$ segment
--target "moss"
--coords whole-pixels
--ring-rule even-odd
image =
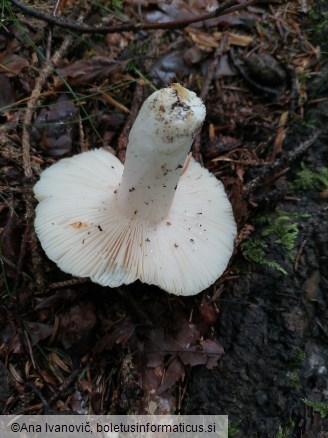
[[[287,275],[287,272],[283,269],[281,265],[273,261],[268,259],[265,249],[269,246],[263,241],[258,239],[249,239],[243,243],[241,247],[243,255],[246,259],[262,265],[265,265],[282,273]]]
[[[275,243],[283,247],[287,252],[290,257],[292,257],[295,246],[295,242],[297,238],[298,234],[298,226],[297,222],[294,222],[295,217],[300,216],[297,214],[293,214],[289,212],[286,212],[280,209],[277,209],[274,215],[270,217],[265,217],[268,223],[265,229],[261,233],[261,237],[274,236],[275,240]]]
[[[123,7],[123,2],[120,0],[112,0],[112,7],[117,10],[121,10]]]
[[[289,369],[296,369],[300,367],[305,359],[306,355],[305,351],[298,347],[295,347],[293,356],[289,363]]]
[[[292,260],[294,255],[295,245],[299,230],[298,229],[298,219],[302,217],[307,217],[307,215],[296,213],[287,212],[278,208],[274,213],[266,215],[262,215],[255,220],[255,224],[263,227],[260,233],[261,239],[248,239],[241,245],[242,253],[246,259],[260,264],[265,265],[282,273],[287,274],[286,270],[278,263],[271,260],[268,256],[268,249],[269,247],[267,237],[271,239],[270,244],[270,248],[274,245],[284,249]]]
[[[296,370],[294,370],[289,373],[289,384],[291,389],[295,390],[300,389],[301,385],[300,381],[299,372]]]
[[[294,427],[294,423],[291,421],[289,421],[289,422],[283,429],[280,425],[277,432],[275,436],[275,438],[290,438],[292,435],[292,431]]]
[[[230,421],[228,425],[228,438],[233,438],[239,433],[240,423],[239,421]]]
[[[324,403],[311,401],[306,399],[301,400],[303,401],[306,406],[310,407],[315,411],[320,413],[321,418],[327,418],[328,416],[328,405]]]
[[[328,188],[328,167],[323,167],[317,171],[312,171],[307,168],[303,162],[301,165],[301,171],[297,175],[294,181],[290,185],[290,189],[294,191],[301,190],[323,190]]]
[[[287,366],[288,370],[289,384],[291,389],[294,390],[300,389],[301,386],[299,369],[301,366],[306,356],[306,355],[305,351],[298,347],[295,347],[291,358],[288,362]]]
[[[324,55],[328,55],[328,45],[326,36],[328,29],[328,9],[326,0],[316,0],[310,10],[309,15],[309,20],[308,31],[312,33],[314,44],[319,44]]]

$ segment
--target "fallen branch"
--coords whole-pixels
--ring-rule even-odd
[[[105,34],[118,32],[131,31],[136,32],[141,30],[172,29],[183,28],[191,24],[211,19],[237,11],[242,10],[250,6],[262,2],[258,0],[249,0],[244,3],[240,4],[235,0],[227,0],[220,6],[211,13],[206,14],[189,19],[185,19],[167,22],[153,23],[124,24],[107,27],[94,27],[69,21],[67,20],[58,18],[51,14],[49,14],[26,5],[19,0],[10,0],[11,3],[26,14],[56,26],[81,33],[98,34]]]

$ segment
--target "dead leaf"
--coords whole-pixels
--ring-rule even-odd
[[[151,73],[154,80],[166,85],[170,84],[177,81],[182,81],[182,79],[190,73],[190,68],[184,60],[184,51],[173,51],[165,55],[157,62],[153,68]]]
[[[76,302],[77,298],[80,294],[78,292],[70,289],[64,289],[58,291],[50,296],[45,298],[36,305],[34,309],[37,310],[52,308],[56,307],[64,302]]]
[[[185,51],[183,57],[184,61],[189,65],[192,65],[198,63],[202,59],[204,54],[203,53],[200,49],[195,46],[193,46]]]
[[[56,365],[62,370],[68,373],[72,372],[71,371],[70,367],[61,359],[57,353],[53,352],[51,354],[50,352],[49,358],[52,363]]]
[[[212,369],[218,365],[218,362],[223,355],[224,353],[224,349],[221,344],[215,341],[208,339],[207,339],[201,342],[203,354],[207,356],[206,367],[206,368],[211,369]]]
[[[230,63],[229,58],[227,54],[222,54],[222,55],[219,60],[218,64],[215,70],[214,77],[216,79],[223,77],[231,77],[236,76],[237,72],[233,65]]]
[[[125,345],[127,341],[131,338],[135,330],[136,326],[135,324],[131,322],[129,318],[125,318],[119,322],[111,333],[105,333],[97,342],[93,350],[93,354],[99,354],[105,350],[110,350],[116,345]]]
[[[168,367],[165,372],[163,380],[157,391],[158,394],[161,394],[168,389],[172,388],[175,383],[179,380],[185,376],[184,368],[182,364],[179,360],[175,358],[169,363]]]
[[[202,322],[205,326],[210,327],[214,325],[217,320],[218,316],[218,314],[215,309],[213,305],[209,303],[202,303],[200,307],[200,313]]]
[[[284,88],[286,79],[286,71],[282,67],[278,61],[271,55],[267,53],[252,53],[252,54],[243,58],[243,60],[247,66],[248,71],[251,77],[257,81],[261,84],[272,88],[277,86]]]
[[[15,91],[10,80],[5,74],[1,73],[0,74],[0,112],[1,114],[5,114],[9,113],[10,109],[10,106],[14,103],[16,99],[15,95]]]
[[[24,58],[20,56],[13,53],[4,52],[4,53],[0,55],[0,71],[9,77],[14,77],[21,73],[21,71],[25,68],[29,66],[29,62]]]
[[[71,151],[73,142],[75,141],[78,131],[78,111],[73,103],[68,96],[62,95],[54,102],[50,104],[46,108],[42,108],[31,128],[31,140],[33,145],[40,150],[44,151],[51,156],[61,156]]]
[[[24,350],[23,346],[21,342],[20,336],[16,333],[10,340],[7,347],[7,354],[11,354],[12,353],[17,354],[21,354],[25,351]]]
[[[66,79],[68,79],[70,84],[79,85],[77,84],[91,83],[93,84],[97,81],[102,81],[106,79],[111,79],[113,82],[113,75],[124,71],[127,61],[115,61],[104,56],[95,56],[87,60],[83,59],[75,62],[63,68],[59,68],[58,71],[59,75]]]
[[[28,330],[29,335],[30,335],[32,347],[38,344],[41,340],[45,339],[51,335],[53,329],[51,325],[35,322],[25,322],[25,324]]]
[[[70,309],[70,311],[61,317],[60,333],[61,341],[66,349],[70,348],[73,346],[79,346],[79,350],[82,350],[82,347],[86,347],[90,339],[91,332],[96,323],[95,307],[90,303],[83,303],[83,302]]]
[[[16,367],[13,363],[9,363],[9,370],[13,378],[19,383],[24,383],[24,380],[21,374],[21,373]]]
[[[221,345],[212,340],[213,344],[201,341],[201,336],[199,330],[195,325],[186,320],[181,322],[174,337],[169,335],[161,328],[152,329],[145,347],[144,351],[146,359],[145,366],[153,368],[163,366],[164,357],[170,355],[174,358],[179,358],[183,364],[193,366],[202,364],[212,366],[214,361],[218,362],[223,353],[223,349]],[[204,350],[203,345],[207,348]],[[210,350],[211,346],[212,352]]]
[[[92,391],[92,383],[90,381],[84,380],[79,380],[78,384],[81,390],[81,391],[91,393]]]
[[[56,381],[50,373],[43,369],[40,369],[40,373],[42,376],[45,382],[50,385],[56,388],[57,383]]]
[[[174,0],[170,3],[162,1],[158,2],[158,6],[161,10],[154,10],[146,14],[147,21],[165,22],[174,20],[179,19],[186,19],[191,18],[195,16],[196,12],[191,5],[186,2],[182,0]]]

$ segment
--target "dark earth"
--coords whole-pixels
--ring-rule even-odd
[[[0,235],[2,270],[0,285],[0,408],[2,413],[130,414],[137,413],[229,414],[229,438],[328,438],[328,200],[327,139],[328,107],[328,73],[327,52],[328,6],[322,1],[259,2],[224,17],[186,28],[118,32],[105,35],[92,33],[74,41],[56,65],[65,83],[61,84],[55,71],[45,77],[33,103],[37,80],[41,75],[48,38],[51,56],[57,51],[67,31],[54,26],[50,32],[47,21],[22,11],[16,3],[6,0],[2,12],[5,25],[0,30],[0,115]],[[194,297],[177,297],[139,282],[112,290],[64,274],[44,255],[33,231],[35,201],[31,192],[41,170],[64,156],[70,156],[93,147],[111,146],[123,161],[129,129],[144,98],[152,92],[151,83],[160,88],[176,80],[201,95],[207,106],[207,120],[193,148],[193,155],[224,182],[232,203],[239,230],[235,251],[227,271],[211,288]],[[81,10],[89,26],[120,24],[127,21],[136,24],[136,2],[102,2],[103,9],[81,1],[79,10],[74,1],[63,3],[57,13],[76,23]],[[204,1],[192,6],[182,1],[167,4],[156,1],[141,3],[145,20],[170,21],[205,13]],[[28,129],[28,148],[22,146],[29,104],[33,114]],[[55,2],[29,5],[51,15]],[[214,31],[228,32],[218,45],[213,45]],[[234,44],[227,43],[231,33],[242,38]]]

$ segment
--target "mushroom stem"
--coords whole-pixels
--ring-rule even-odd
[[[181,176],[185,161],[191,146],[195,133],[201,125],[205,117],[205,107],[200,99],[192,92],[177,84],[172,84],[171,86],[153,93],[144,103],[130,132],[123,177],[117,195],[120,212],[128,217],[136,217],[144,219],[151,223],[157,223],[166,218],[170,210],[178,183]]]

